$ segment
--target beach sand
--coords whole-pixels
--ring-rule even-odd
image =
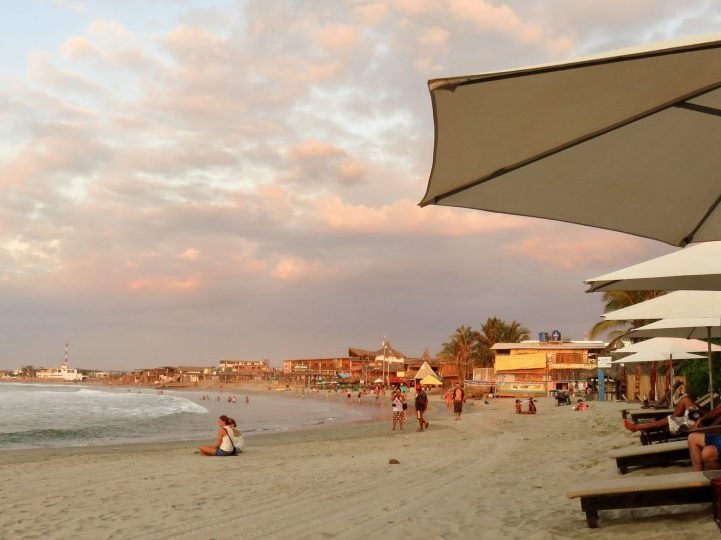
[[[513,415],[513,400],[492,400],[489,405],[474,401],[460,422],[454,422],[437,396],[433,398],[429,430],[417,434],[415,422],[407,422],[405,432],[390,432],[390,422],[343,425],[246,438],[246,451],[237,458],[205,458],[194,454],[197,442],[185,442],[0,452],[0,529],[2,538],[374,538],[515,538],[538,539],[579,538],[705,538],[719,534],[708,505],[699,505],[600,512],[600,529],[587,529],[579,501],[566,499],[566,489],[579,482],[619,477],[614,462],[606,457],[607,450],[639,443],[636,436],[622,429],[619,411],[625,404],[592,402],[588,412],[576,412],[549,399],[540,400],[538,416]],[[629,474],[667,474],[691,469],[678,466],[637,471]],[[401,464],[388,464],[393,457]]]

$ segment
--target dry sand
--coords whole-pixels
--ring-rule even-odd
[[[637,437],[621,428],[620,403],[592,403],[590,410],[580,413],[541,399],[538,416],[513,415],[513,400],[493,400],[489,406],[479,401],[468,407],[461,422],[455,422],[435,397],[428,432],[415,433],[415,423],[407,423],[405,432],[390,432],[390,423],[349,425],[246,438],[246,452],[235,458],[205,458],[194,454],[196,442],[0,452],[0,538],[217,538],[515,538],[538,539],[579,538],[704,538],[719,535],[708,505],[600,512],[600,530],[587,529],[578,500],[567,500],[566,489],[581,481],[619,477],[612,461],[605,457],[609,449],[638,443]],[[690,469],[677,466],[639,471],[630,474],[667,474]],[[398,458],[401,464],[389,465],[389,458]]]

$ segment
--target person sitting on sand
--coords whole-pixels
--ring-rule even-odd
[[[584,411],[588,409],[588,404],[582,399],[578,399],[577,405],[573,408],[573,410],[580,411]]]
[[[537,410],[535,404],[535,400],[531,397],[529,397],[528,402],[528,408],[525,412],[523,409],[523,401],[519,399],[516,399],[515,404],[515,410],[516,414],[536,414]]]
[[[234,444],[237,453],[242,452],[244,448],[244,440],[242,434],[238,428],[236,422],[233,418],[229,418],[229,424],[232,429],[234,437]]]
[[[207,456],[229,456],[236,455],[234,436],[230,420],[226,415],[221,415],[218,420],[217,423],[219,427],[218,434],[215,443],[211,446],[203,446],[199,448],[200,454]]]
[[[523,414],[522,407],[522,402],[520,399],[516,399],[515,402],[515,413],[518,414]]]
[[[668,428],[671,433],[675,433],[695,427],[699,419],[698,408],[694,400],[684,392],[675,407],[671,415],[656,421],[641,424],[637,424],[628,419],[624,419],[624,427],[633,432],[655,430]],[[677,388],[684,383],[679,382],[674,386]]]

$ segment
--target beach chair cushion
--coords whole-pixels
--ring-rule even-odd
[[[623,509],[684,504],[707,503],[712,501],[711,479],[721,476],[721,471],[689,472],[656,476],[636,477],[590,482],[580,484],[567,492],[568,498],[579,498],[589,527],[596,528],[598,524],[598,511],[606,509]]]
[[[681,440],[653,445],[637,445],[611,450],[608,453],[608,457],[613,459],[653,454],[661,454],[681,449],[688,449],[688,444],[687,440]]]

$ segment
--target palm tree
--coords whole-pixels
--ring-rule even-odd
[[[479,334],[470,327],[462,325],[450,336],[450,340],[442,344],[442,349],[439,356],[444,362],[455,363],[459,377],[459,381],[462,385],[467,377],[468,371],[468,367],[473,365],[477,357]]]
[[[508,343],[517,343],[530,338],[530,331],[514,319],[510,324],[504,324],[503,342]]]
[[[482,367],[489,367],[492,365],[493,355],[491,348],[497,343],[516,343],[530,338],[530,334],[529,330],[514,319],[510,324],[497,317],[490,317],[485,323],[481,323],[478,344],[478,355],[481,359]]]
[[[665,291],[609,291],[604,293],[602,298],[604,303],[604,313],[624,308],[665,294]],[[630,330],[646,324],[651,321],[643,320],[617,321],[605,320],[596,323],[590,330],[590,335],[591,339],[607,334],[610,341],[616,339]]]

